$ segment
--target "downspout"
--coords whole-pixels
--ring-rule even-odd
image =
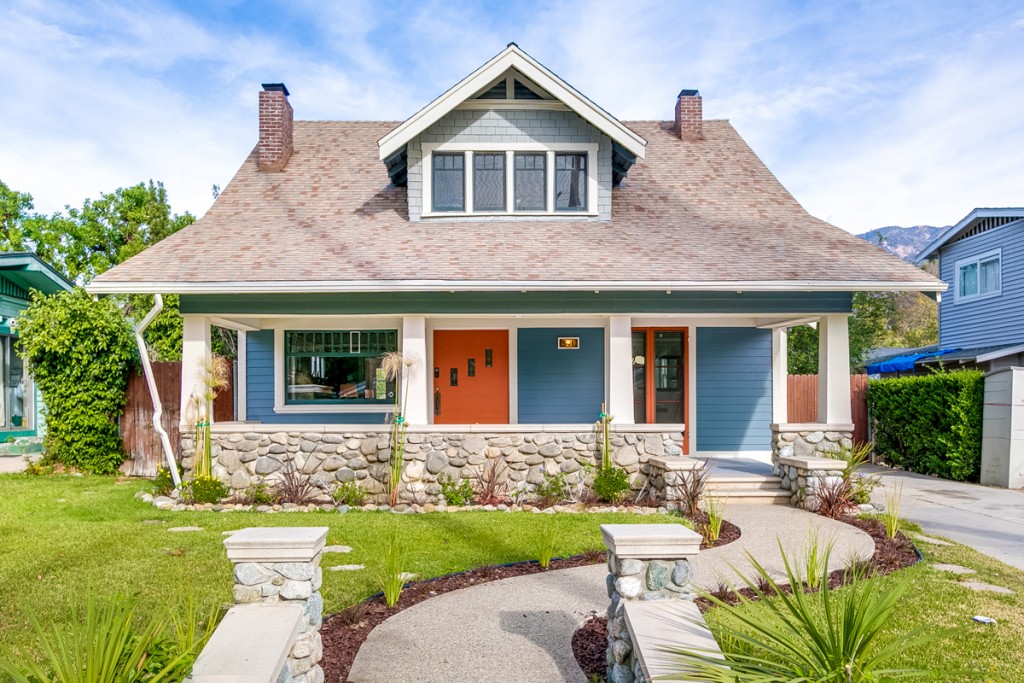
[[[162,425],[162,403],[159,396],[148,351],[143,338],[143,333],[164,308],[161,294],[155,294],[153,307],[135,328],[135,336],[144,373],[154,409],[152,420],[154,428],[159,435],[169,470],[171,474],[176,489],[181,488],[181,481],[169,436]]]

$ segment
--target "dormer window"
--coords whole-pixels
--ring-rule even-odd
[[[431,171],[423,174],[424,217],[480,216],[534,216],[576,214],[590,216],[597,215],[596,197],[598,180],[596,176],[598,145],[594,143],[423,143],[423,167]]]

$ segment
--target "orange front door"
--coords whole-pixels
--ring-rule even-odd
[[[438,424],[507,424],[509,417],[509,371],[508,348],[509,331],[505,330],[436,330],[434,334],[433,400],[434,422]]]

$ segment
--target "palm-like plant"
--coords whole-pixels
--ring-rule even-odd
[[[878,582],[854,576],[851,584],[840,590],[829,589],[827,556],[822,564],[821,590],[812,594],[800,590],[799,568],[782,552],[788,582],[795,590],[786,593],[763,566],[748,555],[756,575],[752,580],[736,572],[754,597],[737,592],[738,602],[734,607],[710,593],[703,596],[719,608],[727,611],[731,618],[723,621],[717,636],[723,652],[677,648],[668,648],[678,667],[674,675],[685,674],[688,680],[702,680],[720,683],[878,683],[932,675],[926,670],[886,668],[886,662],[897,653],[941,637],[945,633],[923,628],[882,643],[881,634],[889,624],[894,610],[909,585],[909,579],[904,578],[887,587]]]

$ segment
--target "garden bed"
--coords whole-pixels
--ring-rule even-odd
[[[875,545],[874,553],[868,561],[870,576],[880,576],[917,563],[921,558],[911,540],[900,531],[893,540],[886,537],[884,524],[878,519],[849,517],[841,520],[858,528],[870,535]],[[606,653],[608,644],[607,617],[593,614],[573,635],[572,642],[573,654],[588,680],[596,679],[603,681],[606,673]],[[833,590],[847,583],[846,569],[837,569],[829,574],[829,585]],[[730,604],[736,604],[740,601],[735,592],[716,591],[714,596]],[[695,601],[702,613],[714,608],[714,604],[706,598],[698,597]],[[756,599],[756,594],[750,588],[743,588],[738,591],[746,598]],[[793,589],[785,584],[782,589],[787,592]]]
[[[327,681],[346,681],[348,673],[360,647],[375,627],[390,617],[423,601],[442,594],[502,579],[607,562],[607,552],[595,551],[573,557],[552,559],[548,569],[544,569],[535,561],[523,562],[497,566],[491,565],[449,575],[407,584],[395,606],[388,608],[382,595],[376,595],[325,619],[321,632],[324,649],[322,664]],[[741,537],[741,529],[724,520],[719,538],[714,544],[702,544],[703,549],[725,545]]]

